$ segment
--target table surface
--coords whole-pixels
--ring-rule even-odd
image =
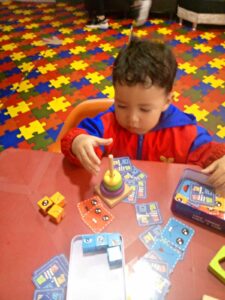
[[[0,300],[27,299],[32,299],[35,287],[32,282],[32,273],[53,256],[63,253],[69,258],[70,244],[71,240],[75,235],[92,233],[81,219],[77,209],[77,203],[92,196],[95,184],[100,182],[107,167],[107,160],[103,159],[101,171],[97,177],[91,177],[84,169],[75,167],[67,162],[61,154],[21,149],[8,149],[0,154],[0,195],[1,199],[0,220]],[[205,293],[221,300],[225,299],[225,286],[214,276],[208,272],[207,267],[210,261],[225,242],[224,235],[201,226],[186,219],[174,216],[195,229],[195,233],[189,245],[183,261],[179,261],[170,277],[171,285],[167,300],[200,300]],[[133,161],[133,164],[144,172],[148,174],[147,187],[147,198],[140,202],[158,201],[163,219],[163,227],[167,222],[172,215],[171,208],[172,197],[180,177],[187,165],[139,161]],[[137,225],[134,205],[125,203],[120,203],[110,210],[115,218],[111,224],[105,228],[105,232],[120,232],[124,238],[126,263],[143,255],[148,251],[137,236],[146,229]],[[50,196],[58,191],[66,197],[65,217],[61,223],[57,225],[51,222],[38,211],[37,201],[46,195]]]

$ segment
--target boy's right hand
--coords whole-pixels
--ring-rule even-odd
[[[83,134],[81,134],[75,138],[72,143],[72,151],[76,156],[79,160],[82,165],[86,170],[95,175],[99,172],[100,168],[100,164],[101,162],[95,152],[94,147],[97,147],[103,145],[103,146],[111,144],[113,140],[112,138],[107,139],[99,138],[94,136]]]

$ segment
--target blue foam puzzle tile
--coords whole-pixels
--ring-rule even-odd
[[[17,147],[18,143],[22,142],[24,139],[23,137],[19,138],[16,136],[21,133],[19,129],[12,131],[6,131],[4,135],[5,136],[0,136],[0,145],[1,145],[5,148],[13,147]]]
[[[50,82],[46,82],[44,83],[40,83],[35,87],[35,91],[36,91],[40,94],[45,93],[43,92],[47,92],[47,93],[51,91],[51,89],[54,89],[54,87],[50,87]]]
[[[0,110],[0,123],[2,126],[5,122],[7,120],[11,118],[10,115],[5,115],[6,112],[7,114],[7,109],[2,109],[4,110]]]

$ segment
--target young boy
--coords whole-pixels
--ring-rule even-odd
[[[61,141],[62,152],[74,163],[81,165],[93,174],[98,172],[102,156],[112,154],[116,157],[128,156],[132,159],[137,159],[155,161],[166,161],[180,163],[195,164],[205,168],[202,172],[210,175],[209,182],[220,192],[225,192],[225,144],[214,142],[206,130],[196,124],[196,120],[194,116],[184,113],[171,104],[172,90],[177,68],[177,62],[171,50],[163,44],[133,38],[127,47],[122,49],[114,62],[112,78],[115,91],[115,104],[106,111],[93,118],[84,119],[77,128],[73,128]]]

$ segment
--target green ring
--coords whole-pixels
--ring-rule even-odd
[[[111,186],[107,185],[104,181],[103,183],[107,190],[112,191],[116,191],[122,186],[123,182],[122,177],[121,180],[117,185]]]

